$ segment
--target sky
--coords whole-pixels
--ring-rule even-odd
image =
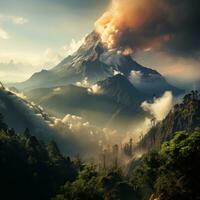
[[[5,0],[0,0],[0,78],[4,80],[8,70],[10,75],[6,77],[6,81],[20,81],[30,76],[33,72],[41,69],[42,68],[49,68],[56,64],[61,58],[59,57],[67,55],[70,50],[70,47],[73,48],[79,40],[94,29],[94,23],[106,9],[109,0]],[[14,71],[19,70],[20,67],[23,72],[24,74],[17,75]],[[24,68],[28,68],[31,70],[22,70]],[[19,65],[20,62],[21,68]]]
[[[0,0],[0,80],[4,82],[16,82],[23,81],[30,77],[35,72],[44,69],[50,69],[58,63],[65,57],[74,51],[81,43],[84,36],[94,30],[96,21],[108,10],[111,0]],[[182,81],[200,80],[200,74],[199,59],[194,58],[181,55],[168,54],[164,52],[154,52],[151,48],[136,54],[134,56],[137,61],[145,66],[155,69],[176,83],[178,79]],[[193,19],[194,8],[187,2],[199,2],[198,0],[186,1],[186,6],[182,8],[191,14],[189,16]],[[132,13],[132,7],[128,6],[129,9],[123,11]],[[187,27],[182,27],[183,34],[187,33]],[[125,0],[120,2],[137,2],[136,0]],[[198,43],[193,42],[199,49]],[[194,21],[198,23],[199,17]],[[161,25],[164,23],[161,18]],[[178,16],[188,16],[181,14]],[[177,24],[182,19],[178,19]],[[175,19],[176,17],[176,8],[175,10]],[[194,27],[198,27],[193,23]],[[190,37],[191,30],[188,35]],[[145,2],[144,0],[138,2]],[[192,24],[189,22],[189,26]],[[147,33],[145,30],[143,33]],[[178,2],[179,0],[174,0]],[[200,30],[198,29],[196,33]]]

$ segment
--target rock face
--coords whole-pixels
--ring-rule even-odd
[[[151,94],[160,94],[167,90],[172,90],[175,94],[181,91],[169,84],[157,71],[142,66],[132,59],[131,55],[123,55],[120,49],[116,49],[108,50],[104,48],[97,33],[93,32],[85,38],[85,41],[78,50],[77,52],[61,61],[59,64],[49,71],[45,70],[34,74],[31,78],[24,82],[17,85],[18,88],[27,90],[36,88],[45,87],[51,87],[72,84],[79,82],[87,78],[90,83],[94,83],[100,81],[118,74],[124,75],[128,79],[134,84],[137,89],[143,92]]]
[[[194,91],[189,94],[185,96],[182,104],[178,104],[174,106],[174,107],[164,120],[151,129],[146,135],[143,140],[139,143],[137,148],[142,149],[147,151],[155,148],[159,148],[162,143],[169,140],[173,138],[175,132],[179,131],[183,131],[192,132],[196,128],[200,127],[200,96],[198,92]]]

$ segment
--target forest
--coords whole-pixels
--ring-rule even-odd
[[[200,39],[200,0],[0,0],[0,200],[200,200]]]
[[[67,157],[61,154],[58,147],[53,140],[48,145],[31,135],[30,131],[27,129],[22,133],[16,133],[5,124],[1,114],[0,121],[0,177],[1,197],[6,197],[3,199],[29,199],[33,200],[37,199],[46,200],[127,200],[151,200],[155,199],[164,200],[191,200],[200,199],[200,193],[199,189],[200,175],[199,171],[200,165],[200,128],[197,126],[189,132],[185,131],[179,131],[175,133],[171,139],[163,143],[160,148],[155,148],[137,159],[132,159],[126,172],[121,166],[115,166],[105,169],[99,169],[95,162],[84,161],[79,157],[73,158]],[[187,95],[184,99],[182,106],[191,106],[194,99],[191,95]]]

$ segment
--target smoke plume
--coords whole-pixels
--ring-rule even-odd
[[[131,47],[134,51],[151,49],[164,50],[170,53],[178,55],[192,56],[199,55],[200,49],[200,41],[199,37],[200,33],[200,28],[199,24],[200,18],[200,0],[112,0],[111,4],[108,10],[95,24],[96,30],[100,35],[102,41],[109,49],[112,48],[120,47],[125,49]]]

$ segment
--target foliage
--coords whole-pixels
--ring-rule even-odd
[[[182,200],[190,200],[200,199],[200,193],[199,189],[200,175],[199,171],[200,167],[200,131],[196,131],[191,134],[183,133],[177,133],[175,137],[169,142],[163,145],[161,151],[161,156],[165,159],[165,164],[161,170],[160,168],[160,175],[156,182],[155,186],[157,193],[162,194],[162,199],[167,200],[179,199]]]
[[[199,189],[200,175],[199,171],[200,167],[200,131],[197,130],[190,134],[183,132],[178,132],[172,140],[163,144],[161,150],[157,152],[153,152],[143,158],[141,164],[134,172],[132,178],[132,182],[139,190],[141,194],[143,199],[148,199],[150,195],[154,192],[162,200],[195,200],[200,199],[200,193]]]
[[[191,94],[184,96],[184,104],[176,105],[174,109],[164,121],[162,127],[153,134],[159,136],[163,136],[161,132],[165,135],[166,142],[159,148],[134,161],[134,169],[129,177],[125,176],[121,170],[117,169],[109,171],[98,171],[97,166],[92,163],[83,163],[79,157],[73,162],[67,157],[65,158],[60,152],[55,142],[51,141],[47,146],[40,142],[26,129],[24,133],[16,135],[14,129],[8,129],[7,125],[3,122],[3,116],[0,114],[0,179],[1,197],[5,196],[5,199],[16,199],[45,200],[49,199],[56,200],[149,200],[151,195],[160,200],[200,200],[200,194],[199,186],[200,180],[200,128],[198,128],[199,122],[200,105],[199,94],[193,91]],[[170,134],[177,129],[186,130]]]
[[[71,162],[69,157],[65,158],[63,157],[54,141],[50,142],[47,146],[40,142],[35,137],[31,135],[27,128],[22,134],[15,134],[14,129],[8,129],[6,125],[0,119],[0,178],[1,196],[5,196],[8,199],[28,199],[32,200],[39,199],[45,200],[49,199],[60,200],[116,200],[137,200],[137,194],[133,186],[120,170],[105,172],[100,172],[97,170],[97,166],[91,163],[83,163],[79,158],[73,162]]]
[[[8,129],[7,125],[3,122],[3,116],[0,112],[0,130],[6,131]]]
[[[55,143],[51,143],[46,149],[46,146],[40,143],[35,137],[28,134],[28,130],[26,130],[24,134],[15,134],[14,130],[9,130],[3,126],[5,128],[0,130],[0,177],[1,197],[5,196],[5,199],[34,199],[32,200],[39,199],[50,199],[51,196],[54,195],[60,185],[63,184],[67,180],[73,180],[76,175],[76,171],[72,163],[69,158],[64,158],[60,153]],[[0,124],[4,124],[1,121]]]
[[[76,180],[72,183],[68,182],[63,186],[61,188],[60,192],[55,199],[60,199],[75,200],[83,199],[92,200],[94,199],[99,200],[103,199],[103,192],[101,184],[101,178],[96,171],[96,167],[94,165],[90,164],[88,164],[80,171],[78,176]]]
[[[67,182],[61,189],[59,193],[53,200],[138,200],[137,193],[134,189],[133,185],[125,178],[119,170],[115,171],[107,172],[106,174],[102,172],[102,173],[96,171],[96,166],[92,164],[88,164],[84,166],[84,167],[79,173],[78,178],[72,183]]]

